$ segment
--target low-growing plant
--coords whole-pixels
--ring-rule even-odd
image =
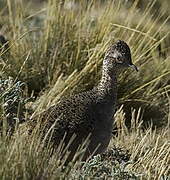
[[[2,115],[0,120],[1,128],[2,131],[2,127],[9,129],[11,130],[12,132],[17,124],[20,124],[26,121],[26,111],[27,113],[26,104],[32,99],[24,97],[24,89],[25,83],[19,82],[21,81],[13,82],[15,81],[11,78],[7,78],[9,79],[0,79],[0,103],[1,107],[0,110]]]

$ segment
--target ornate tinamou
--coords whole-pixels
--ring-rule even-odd
[[[108,49],[103,60],[102,75],[101,79],[98,85],[91,90],[77,94],[72,96],[67,99],[61,100],[58,104],[51,107],[39,116],[42,122],[42,127],[47,130],[54,125],[53,133],[51,139],[56,149],[63,137],[64,137],[64,143],[67,145],[70,139],[74,134],[76,135],[72,143],[70,144],[68,149],[70,152],[69,160],[72,159],[78,147],[87,137],[90,133],[89,141],[84,158],[85,159],[90,156],[93,152],[96,154],[104,152],[108,146],[111,138],[113,121],[113,117],[115,112],[115,108],[117,99],[117,76],[118,72],[125,68],[131,67],[137,71],[138,71],[136,66],[132,64],[130,48],[123,40],[119,40]]]

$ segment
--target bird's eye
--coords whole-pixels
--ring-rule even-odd
[[[116,62],[120,64],[124,63],[122,61],[122,59],[119,55],[116,59]]]

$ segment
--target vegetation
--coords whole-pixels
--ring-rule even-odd
[[[169,12],[168,8],[170,4],[169,0],[139,1],[110,1],[69,1],[51,0],[41,2],[33,1],[29,2],[22,0],[17,0],[13,2],[9,0],[0,0],[0,23],[1,33],[9,39],[9,45],[1,47],[0,56],[0,132],[0,179],[92,179],[96,178],[105,179],[166,179],[170,178],[170,99],[169,95],[170,89],[170,36],[169,31],[170,27]],[[60,159],[59,153],[51,155],[51,146],[44,147],[40,137],[40,132],[31,135],[27,135],[27,125],[29,118],[49,107],[63,97],[89,89],[97,84],[101,74],[100,70],[104,53],[108,46],[117,39],[123,39],[131,46],[133,61],[140,69],[139,73],[134,73],[130,69],[123,72],[119,78],[119,101],[115,121],[115,133],[108,151],[104,154],[95,157],[86,162],[72,162],[69,166],[64,168],[64,160]],[[11,137],[11,125],[14,133]]]

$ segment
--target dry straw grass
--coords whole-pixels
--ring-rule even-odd
[[[34,2],[27,2],[23,0],[18,0],[13,2],[9,0],[5,1],[0,0],[2,4],[0,11],[0,21],[1,33],[5,33],[10,41],[9,49],[1,48],[1,53],[0,72],[3,79],[8,79],[9,75],[14,78],[14,85],[19,79],[27,84],[27,90],[24,92],[29,96],[33,95],[37,97],[33,102],[27,105],[32,111],[24,112],[26,119],[42,111],[53,104],[65,96],[92,88],[99,81],[101,65],[105,50],[113,42],[118,39],[123,39],[129,44],[132,50],[133,62],[138,66],[140,70],[138,74],[133,73],[129,70],[122,73],[119,78],[119,97],[118,110],[116,116],[117,133],[110,144],[110,148],[114,145],[128,150],[131,154],[130,160],[124,168],[115,166],[111,168],[109,165],[105,178],[121,179],[124,174],[128,180],[133,173],[137,179],[167,179],[170,175],[170,117],[169,112],[170,102],[169,98],[170,84],[170,56],[169,49],[170,45],[169,24],[169,1],[156,0],[147,2],[143,1],[77,1],[70,9],[68,5],[70,1],[65,0],[65,4],[58,0],[48,0],[48,2],[38,4]],[[39,129],[31,136],[27,136],[27,121],[20,129],[15,131],[15,136],[11,137],[6,135],[6,131],[2,128],[2,135],[0,138],[0,178],[5,179],[67,179],[95,179],[98,175],[94,173],[99,171],[100,159],[97,160],[96,171],[83,171],[79,162],[73,163],[65,169],[63,169],[64,161],[60,161],[60,153],[51,155],[50,142],[48,147],[44,148],[41,139]],[[1,111],[0,121],[3,122],[8,118],[4,112],[4,91],[0,95]],[[84,167],[94,167],[89,162]],[[62,152],[59,146],[58,152]],[[110,163],[105,161],[106,166]],[[129,175],[125,173],[125,169]]]
[[[122,109],[120,108],[116,115],[116,122],[118,129],[118,136],[113,139],[112,143],[115,144],[120,147],[125,147],[123,148],[128,149],[131,154],[131,160],[132,162],[126,167],[129,169],[139,173],[141,177],[141,179],[161,179],[165,178],[165,179],[169,176],[170,170],[170,135],[170,131],[169,126],[164,127],[166,128],[160,129],[154,128],[152,127],[145,129],[142,128],[141,109],[139,109],[135,116],[135,110],[132,111],[131,127],[129,132],[125,124],[124,118],[125,114],[124,114]]]

